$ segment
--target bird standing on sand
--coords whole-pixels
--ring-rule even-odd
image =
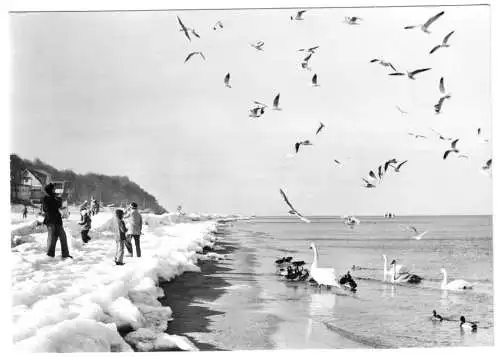
[[[385,67],[389,67],[393,69],[395,73],[397,70],[393,65],[392,63],[385,61],[381,59],[373,59],[369,61],[371,62],[369,63],[374,63],[376,62]]]
[[[262,46],[263,48],[264,43],[263,41],[259,41],[255,43],[251,43],[250,46],[251,46],[257,50],[259,51],[263,51]]]
[[[273,110],[281,111],[283,109],[279,108],[280,93],[278,93],[275,97],[273,101]]]
[[[317,74],[314,74],[312,78],[312,86],[315,87],[319,86],[319,85],[317,81]]]
[[[186,63],[189,59],[192,59],[190,58],[197,54],[201,56],[204,59],[202,60],[206,60],[206,59],[203,53],[201,52],[191,52],[186,58],[184,62]]]
[[[224,78],[224,83],[226,87],[231,88],[230,81],[230,73],[227,73]]]
[[[280,189],[280,192],[285,202],[289,207],[290,208],[289,213],[289,214],[297,216],[300,220],[304,221],[302,222],[310,223],[310,220],[306,218],[295,209],[288,199],[286,195],[282,189]]]
[[[295,18],[294,16],[290,16],[291,21],[296,20],[299,21],[304,19],[302,17],[303,15],[306,11],[307,10],[301,10],[296,13]]]
[[[320,124],[320,125],[316,132],[316,135],[318,135],[320,131],[322,131],[325,126],[321,121]]]
[[[415,25],[405,26],[404,29],[411,29],[420,27],[420,29],[424,32],[429,34],[430,32],[428,28],[439,18],[444,14],[444,11],[441,11],[426,21],[426,23],[419,25]]]
[[[454,32],[453,30],[452,32],[451,32],[445,36],[441,44],[438,45],[431,49],[430,54],[432,54],[437,50],[440,48],[443,48],[451,46],[447,43],[449,39]]]
[[[402,76],[407,75],[409,79],[415,80],[415,75],[426,71],[431,70],[431,68],[422,68],[412,71],[406,71],[406,73],[400,72],[389,73],[389,75],[396,76]]]
[[[344,22],[350,25],[360,25],[359,21],[360,21],[364,20],[359,17],[353,16],[351,17],[345,17]]]

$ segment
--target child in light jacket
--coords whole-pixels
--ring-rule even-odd
[[[115,265],[124,265],[123,261],[124,251],[124,247],[126,240],[126,235],[127,229],[123,220],[123,216],[124,212],[120,209],[115,209],[115,217],[113,221],[113,226],[114,238],[116,242]]]
[[[83,243],[88,243],[88,241],[92,239],[90,238],[88,234],[91,228],[91,219],[86,208],[85,210],[85,208],[81,210],[81,220],[78,224],[82,226],[81,234]]]

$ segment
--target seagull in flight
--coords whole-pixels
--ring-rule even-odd
[[[295,143],[295,150],[297,154],[301,145],[305,146],[309,146],[314,145],[308,140],[304,140],[306,141],[300,141]]]
[[[231,88],[230,81],[230,73],[227,73],[224,78],[224,83],[226,87]]]
[[[443,156],[443,160],[445,160],[451,152],[452,153],[459,153],[459,151],[456,147],[456,145],[459,140],[460,139],[455,139],[451,144],[451,149],[445,151],[444,155]]]
[[[181,27],[182,28],[178,31],[183,31],[185,35],[188,39],[190,42],[191,40],[189,33],[190,29],[186,27],[178,16],[177,15],[177,19]]]
[[[303,61],[301,64],[302,69],[305,69],[309,71],[313,70],[309,67],[309,65],[307,61]]]
[[[416,235],[412,236],[412,239],[417,240],[421,240],[424,235],[428,233],[428,231],[427,230],[421,233],[419,233],[419,232],[414,226],[410,225],[408,228],[414,232],[415,234]]]
[[[492,166],[492,160],[491,158],[487,161],[486,162],[484,166],[482,166],[483,173],[484,172],[486,172],[490,170]]]
[[[373,170],[370,170],[369,173],[370,178],[372,178],[374,180],[378,179],[377,178],[377,177]]]
[[[439,89],[441,93],[441,94],[445,94],[444,96],[441,97],[436,105],[434,105],[435,113],[438,114],[440,113],[444,100],[447,99],[451,98],[451,94],[446,94],[446,92],[444,84],[444,77],[441,77],[440,80],[439,85]]]
[[[293,20],[297,20],[299,21],[304,19],[302,18],[303,14],[307,11],[305,10],[301,10],[296,13],[295,17],[293,16],[290,17],[290,18],[293,22]]]
[[[273,101],[273,110],[281,111],[283,109],[279,108],[280,93],[278,93],[275,97]]]
[[[359,25],[361,24],[357,21],[361,21],[364,20],[359,17],[354,16],[352,17],[345,17],[344,22],[350,25]]]
[[[396,76],[402,76],[407,75],[409,79],[415,80],[415,75],[426,71],[431,70],[431,68],[422,68],[412,71],[406,71],[406,73],[400,72],[389,73],[389,75]]]
[[[218,21],[217,21],[213,27],[213,30],[221,29],[223,28],[223,24],[220,20]]]
[[[396,105],[396,109],[403,115],[405,115],[409,113],[400,107],[401,106]]]
[[[361,179],[366,183],[363,186],[363,187],[368,188],[374,188],[376,187],[375,184],[372,183],[368,181],[364,178]]]
[[[201,52],[191,52],[186,58],[184,62],[186,63],[190,58],[197,54],[201,56],[204,59],[202,60],[206,60],[206,59],[203,53]]]
[[[439,18],[444,14],[444,11],[441,11],[429,19],[423,24],[419,25],[415,25],[405,26],[404,29],[411,29],[420,27],[421,30],[426,33],[429,34],[430,32],[428,28],[429,28],[431,24],[432,24]]]
[[[286,195],[282,189],[280,189],[280,192],[285,202],[289,207],[290,208],[289,213],[289,214],[297,216],[300,220],[306,223],[310,223],[311,222],[310,220],[306,218],[295,209],[288,199]]]
[[[317,74],[314,74],[312,78],[312,86],[316,87],[320,85],[318,83],[317,80]]]
[[[306,48],[302,48],[297,51],[303,52],[306,52],[312,54],[316,53],[314,52],[320,47],[318,46],[313,46],[315,47]]]
[[[383,167],[384,166],[380,165],[378,167],[378,176],[379,180],[382,180],[383,174]]]
[[[341,166],[342,164],[342,162],[336,159],[334,159],[334,161],[337,165]]]
[[[370,59],[370,63],[378,63],[383,66],[385,67],[389,67],[393,69],[395,73],[397,70],[393,65],[392,63],[385,61],[381,59],[372,59],[371,61]]]
[[[399,164],[399,165],[395,166],[394,167],[391,163],[390,166],[393,167],[395,172],[401,172],[399,171],[402,166],[409,161],[407,160],[404,161],[400,163]]]
[[[486,138],[482,138],[482,141],[480,142],[484,143],[488,143],[490,141]],[[482,132],[481,128],[478,128],[477,131],[477,135],[480,136],[481,136],[481,130]]]
[[[251,43],[250,46],[251,46],[257,50],[259,51],[263,51],[262,46],[263,48],[264,43],[263,41],[259,41],[255,43]]]
[[[435,129],[431,128],[430,129],[437,134],[440,140],[449,141],[453,140],[451,139],[453,138],[445,137],[437,131]]]
[[[395,165],[397,162],[397,160],[393,158],[393,159],[386,161],[384,165],[384,172],[387,172],[389,166],[394,163]]]
[[[431,49],[430,54],[432,54],[437,50],[440,48],[445,48],[450,46],[448,43],[448,41],[451,36],[455,31],[451,31],[450,33],[445,36],[441,44],[438,45]]]
[[[319,132],[323,130],[322,129],[326,126],[321,122],[320,121],[320,125],[316,132],[316,134],[317,136]]]
[[[256,107],[251,109],[250,108],[250,112],[249,117],[256,118],[257,118],[263,115],[264,113],[264,107]]]
[[[410,132],[407,134],[413,136],[417,139],[420,138],[426,139],[427,137],[423,135],[417,134]]]

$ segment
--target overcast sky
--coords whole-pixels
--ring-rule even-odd
[[[306,12],[303,21],[290,21],[293,10],[133,12],[11,14],[13,57],[11,151],[30,159],[39,158],[57,168],[128,176],[150,192],[169,210],[182,202],[186,211],[235,212],[270,215],[287,213],[278,189],[283,187],[294,204],[305,215],[335,214],[431,214],[492,213],[492,179],[479,171],[491,154],[491,144],[480,143],[475,130],[481,127],[486,138],[491,136],[490,93],[490,22],[488,6],[433,8],[317,9]],[[398,174],[390,171],[375,189],[363,189],[361,179],[390,157],[408,161]],[[426,67],[433,68],[411,80],[406,77],[389,77],[387,68],[368,62],[373,58],[384,58],[403,71]],[[282,112],[268,110],[261,118],[248,118],[248,111],[255,99],[268,104],[280,92]],[[450,142],[442,142],[428,128],[432,127],[448,137],[459,138],[458,148],[470,157],[441,159]],[[442,75],[452,98],[444,103],[442,114],[435,116],[433,106],[440,97],[438,82]],[[431,34],[402,27],[422,23],[442,9],[446,13],[430,27]],[[312,72],[299,68],[303,55],[297,49],[320,45],[310,62]],[[202,36],[190,42],[179,30],[176,15]],[[451,29],[456,31],[450,39],[451,47],[428,53]],[[309,138],[313,144],[294,155],[294,142]],[[344,16],[360,16],[363,20],[358,27],[343,23]],[[190,51],[204,51],[206,62],[196,56],[184,64],[184,59]],[[266,42],[261,53],[248,45],[259,40]],[[231,72],[232,89],[224,87],[223,80],[225,73]],[[317,73],[320,87],[310,87],[312,74]],[[411,138],[408,131],[427,135],[428,139]],[[223,21],[224,29],[211,30],[217,19]],[[321,121],[327,126],[318,136],[314,135]],[[397,104],[408,112],[404,117],[396,108]],[[342,167],[335,166],[334,158],[344,162]]]

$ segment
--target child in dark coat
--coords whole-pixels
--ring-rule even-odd
[[[91,228],[91,219],[86,208],[85,210],[85,208],[81,210],[81,220],[78,224],[82,226],[81,234],[83,243],[89,243],[87,242],[92,239],[88,235]]]
[[[115,265],[124,265],[123,261],[124,251],[124,247],[126,240],[126,235],[127,229],[123,220],[124,211],[118,208],[115,212],[115,217],[113,221],[113,227],[114,237],[116,242]]]

